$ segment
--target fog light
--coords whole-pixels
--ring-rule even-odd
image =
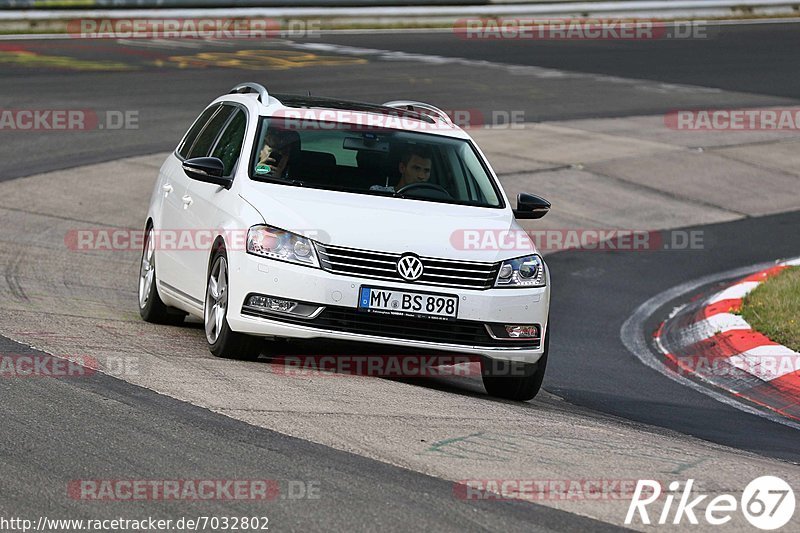
[[[538,337],[538,329],[536,325],[506,325],[505,328],[507,334],[509,338],[534,338]]]
[[[253,295],[248,298],[246,305],[248,306],[280,312],[291,312],[298,304],[293,301],[275,298],[259,295]]]
[[[498,341],[503,341],[511,343],[519,343],[520,346],[530,346],[537,348],[541,342],[541,324],[485,324],[486,329],[490,337]]]

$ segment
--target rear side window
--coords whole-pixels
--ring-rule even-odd
[[[228,119],[235,109],[233,106],[223,105],[217,111],[210,119],[197,137],[189,151],[188,158],[203,157],[208,155],[214,142],[217,138]]]
[[[219,139],[211,155],[220,159],[224,163],[224,176],[230,176],[238,160],[243,144],[247,122],[245,113],[238,109]]]
[[[199,116],[190,128],[178,150],[179,155],[184,159],[188,157],[188,154],[197,137],[212,116],[218,109],[219,104],[208,108]]]

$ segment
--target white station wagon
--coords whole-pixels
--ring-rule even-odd
[[[378,105],[307,96],[271,95],[261,84],[244,83],[212,102],[200,115],[160,169],[147,215],[138,291],[141,317],[153,323],[180,323],[187,314],[203,319],[210,350],[216,357],[258,358],[263,339],[314,338],[399,346],[432,352],[453,352],[480,359],[484,385],[490,395],[517,400],[532,399],[540,389],[548,355],[549,270],[516,220],[542,218],[551,205],[536,195],[520,194],[513,209],[488,161],[472,139],[440,109],[420,102],[399,101]],[[462,245],[465,231],[485,235],[521,235],[529,249]]]

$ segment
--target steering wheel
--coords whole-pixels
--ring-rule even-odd
[[[452,199],[452,195],[448,191],[442,187],[436,184],[427,182],[418,182],[409,184],[396,191],[397,194],[401,194],[412,189],[416,189],[425,190],[425,189],[442,193],[449,199]]]

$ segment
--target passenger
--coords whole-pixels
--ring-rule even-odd
[[[287,167],[290,158],[291,146],[296,139],[287,132],[273,128],[269,128],[266,133],[263,146],[259,153],[259,159],[256,169],[256,174],[269,174],[273,176],[283,177]]]

